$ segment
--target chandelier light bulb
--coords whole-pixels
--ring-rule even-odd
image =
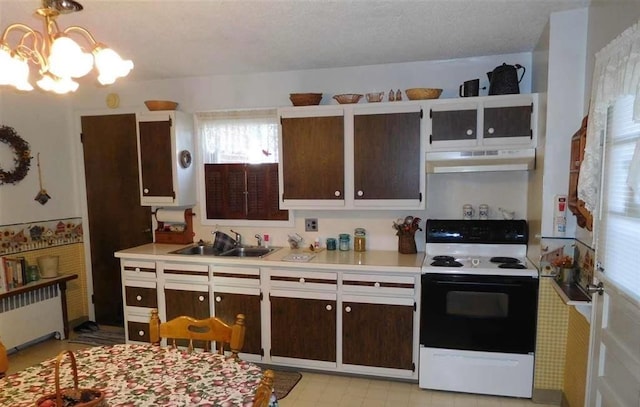
[[[68,37],[64,36],[59,36],[52,44],[49,57],[49,72],[59,77],[69,77],[78,78],[87,74],[91,71],[93,64],[93,58],[91,54],[83,52],[80,46],[74,41]]]
[[[65,94],[70,92],[74,92],[78,89],[79,85],[78,83],[69,78],[55,78],[49,74],[45,74],[37,83],[42,90],[49,91],[59,94]]]
[[[94,49],[95,64],[99,74],[98,81],[103,85],[113,84],[117,78],[126,76],[133,68],[133,62],[130,60],[123,60],[117,52],[109,48],[104,48],[99,46]]]

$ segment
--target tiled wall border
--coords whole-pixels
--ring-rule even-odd
[[[83,229],[81,218],[68,218],[62,219],[7,225],[0,226],[0,255],[13,254],[31,250],[35,250],[83,242]]]

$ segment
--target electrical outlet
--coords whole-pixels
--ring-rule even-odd
[[[309,232],[312,231],[318,231],[318,219],[316,218],[305,218],[305,231]]]

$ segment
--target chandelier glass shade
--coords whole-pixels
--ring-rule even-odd
[[[71,26],[63,30],[59,29],[56,19],[59,15],[82,10],[82,5],[72,0],[42,0],[42,8],[37,9],[35,13],[44,19],[44,31],[41,33],[24,24],[18,23],[9,25],[4,31],[0,41],[0,85],[10,86],[21,91],[30,91],[34,89],[30,82],[30,64],[35,65],[41,78],[36,83],[43,90],[61,94],[76,91],[79,85],[74,79],[85,76],[95,69],[98,82],[103,85],[113,84],[118,78],[127,76],[133,67],[133,61],[123,60],[115,51],[96,41],[93,35],[83,27]],[[75,41],[71,36],[81,38],[88,46],[88,52]],[[10,46],[9,37],[15,41]]]

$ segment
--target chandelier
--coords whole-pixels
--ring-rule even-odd
[[[96,40],[88,30],[79,26],[71,26],[63,30],[59,29],[56,19],[60,14],[66,14],[83,10],[82,5],[73,0],[42,0],[42,7],[36,10],[36,14],[44,19],[44,29],[42,33],[20,23],[11,24],[4,31],[0,41],[0,86],[7,85],[22,91],[30,91],[34,89],[29,81],[30,71],[29,62],[38,67],[40,78],[36,84],[43,90],[63,94],[76,91],[79,85],[74,79],[85,76],[95,67],[98,82],[103,85],[113,84],[117,78],[127,76],[133,67],[132,61],[123,59],[114,51]],[[90,47],[88,53],[70,37],[73,35],[83,38]],[[12,48],[9,44],[9,35],[17,32],[17,39]]]

